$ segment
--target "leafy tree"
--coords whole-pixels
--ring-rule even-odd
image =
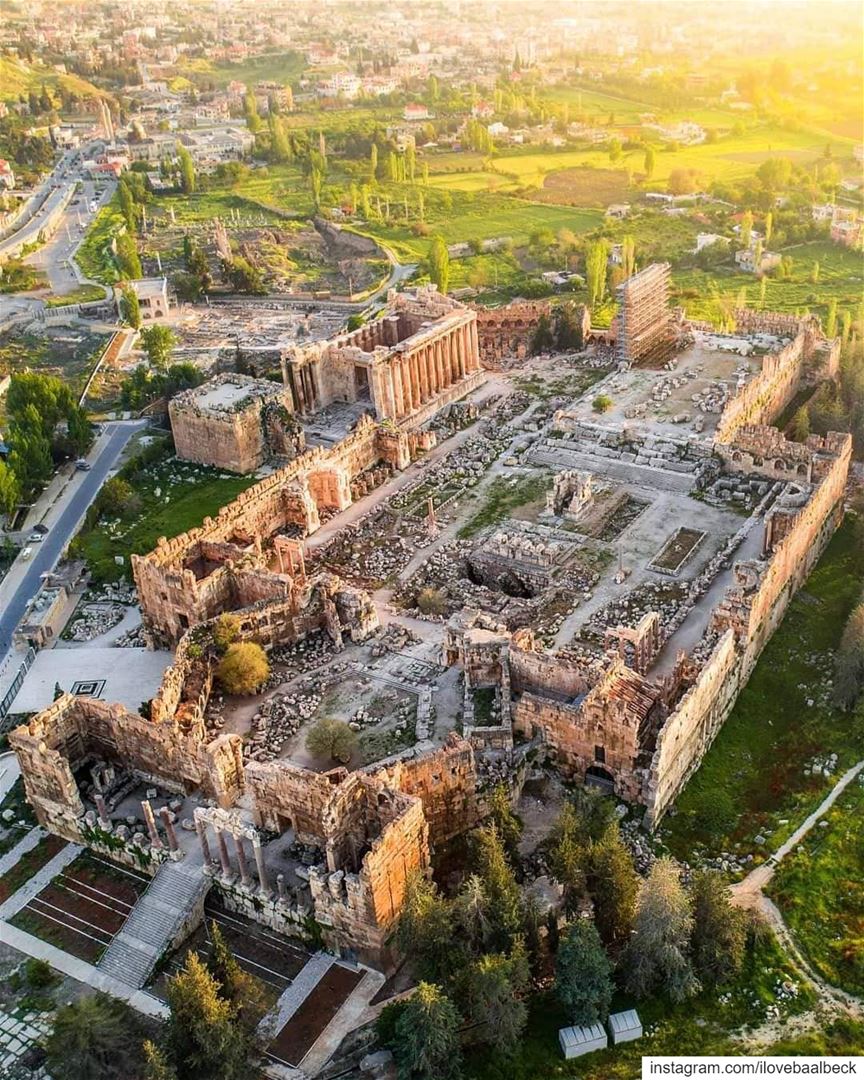
[[[216,671],[217,678],[227,693],[244,695],[256,692],[269,676],[269,664],[266,654],[261,646],[253,642],[239,642],[229,646]]]
[[[248,128],[253,134],[257,134],[261,130],[262,122],[258,110],[257,101],[253,92],[251,90],[245,95],[244,104],[244,112]]]
[[[608,155],[611,163],[616,164],[622,158],[622,146],[620,140],[614,137],[608,141]]]
[[[519,854],[518,849],[522,834],[522,824],[514,813],[511,804],[509,792],[506,785],[502,783],[496,786],[488,802],[489,816],[491,823],[495,825],[509,861],[514,867],[517,863]]]
[[[137,211],[133,197],[129,187],[125,180],[121,179],[117,189],[120,208],[122,214],[130,231],[134,231],[137,227],[138,217]]]
[[[116,238],[116,261],[121,278],[128,280],[138,280],[144,275],[134,238],[130,233],[126,232]]]
[[[251,1042],[248,1035],[236,1021],[235,1008],[220,996],[218,984],[195,952],[189,952],[183,969],[168,981],[167,993],[170,1015],[166,1025],[166,1048],[168,1060],[174,1067],[180,1080],[250,1080],[260,1074],[250,1061]]]
[[[332,718],[324,717],[311,728],[306,739],[306,747],[309,752],[317,756],[328,757],[345,765],[349,762],[357,745],[356,733],[345,722]]]
[[[236,614],[229,612],[224,612],[214,621],[212,633],[213,642],[220,654],[224,654],[230,645],[236,641],[240,630],[240,619]]]
[[[692,903],[681,883],[679,869],[672,859],[665,857],[656,861],[649,875],[639,889],[633,933],[624,958],[627,989],[639,998],[661,989],[665,990],[673,1001],[681,1002],[700,989],[689,956],[689,945],[693,926]]]
[[[772,192],[785,189],[789,184],[792,172],[792,162],[786,158],[771,158],[761,163],[756,172],[757,178],[766,190]]]
[[[764,240],[766,245],[770,245],[770,243],[773,231],[773,213],[769,212],[765,214],[764,227]]]
[[[177,155],[179,166],[181,189],[184,194],[191,194],[195,192],[197,188],[197,180],[194,162],[190,153],[184,146],[178,144]]]
[[[142,321],[140,309],[140,303],[136,291],[130,286],[126,286],[121,290],[120,303],[120,314],[123,321],[128,325],[134,329],[139,329]]]
[[[517,939],[509,956],[500,953],[483,955],[473,962],[465,971],[460,981],[460,1000],[464,1002],[466,1015],[476,1023],[482,1024],[482,1040],[503,1055],[511,1055],[516,1049],[527,1025],[528,1011],[525,999],[530,981],[530,973],[524,945]]]
[[[21,487],[17,476],[13,470],[4,460],[0,459],[0,510],[11,520],[19,504],[21,497]]]
[[[227,279],[231,287],[237,292],[255,295],[263,295],[267,292],[260,271],[243,257],[237,256],[223,263]]]
[[[282,119],[275,113],[271,111],[268,117],[268,124],[271,140],[271,156],[274,161],[280,163],[289,161],[291,157],[291,148]]]
[[[397,942],[401,951],[410,955],[413,967],[422,979],[442,983],[451,977],[464,961],[464,952],[458,939],[454,935],[453,905],[439,894],[435,885],[416,872],[409,878],[397,928]],[[485,940],[485,932],[477,935]]]
[[[638,884],[638,880],[630,854],[622,841],[617,827],[610,827],[592,847],[588,868],[587,881],[588,891],[593,901],[595,924],[605,946],[614,952],[619,951],[629,937],[633,922]]]
[[[580,918],[567,927],[558,949],[555,967],[555,991],[574,1025],[586,1025],[604,1021],[608,1015],[613,994],[612,969],[593,920]]]
[[[825,326],[825,337],[832,338],[836,336],[837,328],[837,302],[836,298],[832,298],[829,303]]]
[[[449,286],[450,272],[449,252],[442,236],[436,235],[431,244],[429,256],[429,275],[431,280],[442,294],[446,294]]]
[[[696,192],[702,179],[701,175],[697,170],[690,168],[676,168],[671,171],[667,183],[668,191],[674,195],[684,195]]]
[[[606,281],[608,258],[608,248],[605,240],[601,239],[589,245],[585,255],[586,265],[586,278],[588,293],[588,303],[592,309],[604,299],[606,288]]]
[[[531,339],[531,352],[536,355],[542,353],[546,353],[552,350],[555,344],[555,339],[552,328],[551,321],[548,315],[544,312],[539,318]]]
[[[173,349],[177,341],[176,335],[171,328],[163,324],[156,323],[149,326],[141,331],[140,338],[152,366],[162,371],[168,367]]]
[[[691,884],[691,893],[693,904],[693,926],[691,944],[691,953],[694,970],[703,986],[713,986],[727,982],[740,971],[744,960],[746,943],[746,926],[743,912],[732,905],[730,893],[721,875],[715,871],[703,871],[695,874]]]
[[[633,237],[629,235],[623,238],[621,247],[622,253],[622,268],[626,279],[632,276],[635,270],[635,241]]]
[[[644,170],[647,181],[651,179],[654,173],[655,165],[655,152],[652,146],[648,146],[645,151],[644,160]]]
[[[474,837],[474,858],[478,874],[488,901],[488,917],[492,929],[490,941],[493,949],[508,950],[521,927],[521,901],[519,888],[506,856],[503,844],[495,824],[476,830]]]
[[[140,1026],[134,1011],[123,1002],[98,992],[61,1007],[56,1013],[51,1031],[45,1044],[47,1066],[54,1080],[136,1080],[141,1077]]]
[[[752,241],[753,219],[752,211],[746,210],[742,216],[740,224],[740,236],[742,248],[749,251]]]
[[[439,987],[425,982],[421,982],[396,1023],[394,1055],[400,1080],[454,1080],[461,1075],[461,1050],[459,1040],[460,1017],[454,1005]]]

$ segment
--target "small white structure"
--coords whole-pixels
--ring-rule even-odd
[[[631,1041],[641,1038],[643,1033],[641,1021],[636,1010],[631,1009],[614,1014],[610,1014],[607,1024],[613,1045]]]
[[[559,1040],[564,1057],[569,1060],[600,1049],[606,1049],[608,1045],[608,1037],[602,1025],[598,1023],[586,1026],[573,1026],[559,1029]]]

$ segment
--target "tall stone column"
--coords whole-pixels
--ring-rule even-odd
[[[94,797],[95,804],[97,809],[100,827],[109,832],[111,828],[111,821],[103,795],[97,793]]]
[[[195,823],[196,831],[201,848],[205,866],[209,866],[213,861],[206,830],[206,824],[202,821],[196,819]]]
[[[408,358],[410,369],[411,392],[412,402],[412,409],[415,410],[419,407],[421,400],[418,371],[418,367],[416,359],[416,354],[409,354]]]
[[[259,837],[254,837],[252,842],[254,854],[259,881],[260,891],[263,896],[270,896],[270,890],[267,872],[264,860],[262,846]]]
[[[232,873],[229,854],[224,832],[219,829],[215,829],[220,862],[223,876],[226,880],[232,878]]]
[[[157,829],[153,812],[149,800],[143,800],[141,804],[145,822],[150,838],[152,846],[158,848],[162,848],[163,844]]]
[[[435,359],[438,371],[439,383],[442,389],[446,389],[450,384],[449,374],[447,371],[444,363],[442,343],[439,337],[435,343]]]
[[[171,820],[171,811],[166,807],[162,807],[159,812],[168,840],[168,846],[170,851],[177,851],[179,847],[174,826]]]
[[[440,388],[435,360],[434,343],[430,343],[426,350],[426,361],[431,395],[435,396],[438,392]]]
[[[425,403],[429,397],[429,391],[425,360],[424,349],[421,348],[414,354],[417,367],[418,377],[418,383],[422,402]]]
[[[402,418],[405,411],[403,393],[402,362],[401,357],[396,356],[391,364],[391,371],[393,387],[395,411],[395,417],[397,420]]]
[[[460,377],[458,368],[456,340],[454,333],[452,331],[447,334],[445,343],[447,351],[448,361],[450,367],[452,383],[458,382]]]
[[[478,370],[482,366],[480,362],[479,337],[477,322],[475,318],[470,324],[470,328],[472,347],[472,370]]]
[[[246,854],[243,845],[242,837],[235,835],[233,838],[236,849],[242,884],[247,887],[252,881],[246,858]]]

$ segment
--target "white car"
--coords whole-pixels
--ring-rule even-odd
[[[32,547],[28,546],[23,549],[20,556],[22,560],[28,560],[32,553]]]

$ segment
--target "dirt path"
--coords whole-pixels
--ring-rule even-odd
[[[826,797],[790,837],[767,861],[756,868],[741,881],[731,887],[733,902],[740,907],[760,912],[775,932],[782,946],[798,969],[813,985],[820,996],[821,1012],[864,1018],[864,1003],[854,996],[828,983],[817,974],[802,954],[778,907],[764,894],[764,890],[773,877],[779,864],[800,842],[815,825],[831,808],[842,793],[864,770],[864,761],[860,761],[844,773]],[[759,1029],[748,1036],[746,1040],[771,1041],[771,1024],[765,1030]],[[774,1038],[785,1037],[785,1030],[774,1034]],[[822,1015],[818,1009],[814,1017]]]

